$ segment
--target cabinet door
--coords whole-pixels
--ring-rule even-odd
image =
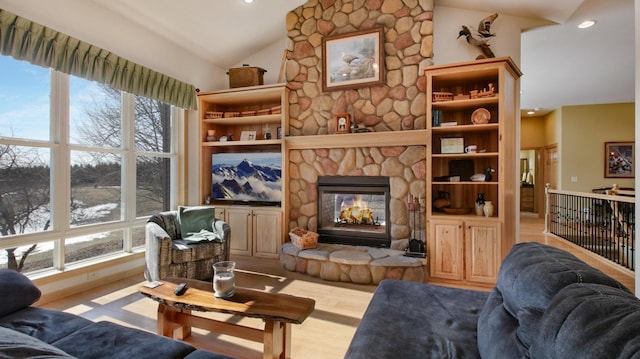
[[[231,230],[231,241],[230,246],[232,254],[248,255],[252,255],[251,239],[252,229],[252,210],[248,208],[235,208],[231,207],[231,208],[226,209],[226,221],[229,225]]]
[[[462,222],[457,220],[451,220],[431,219],[429,227],[430,233],[428,250],[430,266],[430,277],[457,280],[462,280],[464,275],[463,238]]]
[[[465,255],[466,261],[466,280],[483,283],[496,283],[497,279],[498,271],[501,259],[499,239],[500,237],[498,222],[474,221],[467,221],[465,224],[465,245],[466,251]]]
[[[216,219],[225,220],[225,208],[223,208],[215,207],[214,211],[215,215],[214,213]]]
[[[281,227],[282,221],[282,215],[280,210],[256,209],[253,212],[253,252],[255,256],[264,257],[277,258],[278,252],[278,248],[282,240],[282,231]]]

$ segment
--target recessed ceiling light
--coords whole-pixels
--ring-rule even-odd
[[[530,115],[531,115],[535,114],[535,111],[528,111],[527,114]]]
[[[252,0],[242,0],[246,3],[251,3],[254,1]]]
[[[588,20],[584,21],[578,25],[578,28],[583,29],[589,28],[590,27],[596,24],[598,22],[595,20]]]

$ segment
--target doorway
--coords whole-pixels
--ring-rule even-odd
[[[543,148],[525,148],[520,150],[520,178],[521,182],[520,191],[520,211],[524,213],[536,213],[540,216],[543,211],[544,193],[543,166],[540,165],[543,151]]]

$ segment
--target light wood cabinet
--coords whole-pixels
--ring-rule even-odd
[[[465,279],[469,281],[492,284],[496,283],[499,266],[502,258],[501,254],[500,237],[500,226],[495,222],[476,220],[466,220],[464,224],[465,266]]]
[[[216,214],[229,223],[231,230],[231,254],[277,257],[278,246],[284,242],[283,226],[284,189],[283,198],[278,207],[270,206],[262,207],[238,200],[212,200],[212,157],[220,153],[247,153],[250,157],[253,153],[270,152],[279,152],[284,159],[284,138],[287,128],[288,108],[287,104],[288,90],[284,84],[269,85],[237,88],[225,90],[198,93],[199,111],[199,138],[200,144],[199,193],[201,201],[216,206]],[[281,165],[282,187],[286,176],[286,167]],[[242,139],[243,132],[255,134],[248,139]],[[210,140],[209,131],[214,131],[215,140]]]
[[[281,243],[282,237],[282,212],[280,208],[261,208],[237,206],[230,206],[224,209],[225,215],[225,220],[231,228],[231,253],[237,255],[277,258],[278,254],[278,248]]]
[[[280,209],[258,208],[253,210],[252,219],[252,248],[254,256],[274,258],[278,258],[278,249],[283,240],[282,225],[282,219],[283,215]]]
[[[449,210],[427,205],[427,220],[430,231],[428,241],[428,253],[432,278],[483,283],[495,283],[500,262],[515,242],[519,220],[519,189],[520,185],[519,166],[519,79],[521,72],[510,58],[505,57],[453,64],[437,65],[425,69],[427,106],[427,123],[429,142],[427,149],[427,203],[433,204],[435,199],[446,197],[449,201]],[[474,210],[475,202],[479,193],[483,193],[485,200],[493,202],[494,212],[490,218],[476,215]],[[491,174],[491,179],[482,181],[471,181],[472,174]],[[489,122],[481,121],[473,113],[489,114]],[[464,151],[469,145],[476,145],[477,151]]]
[[[252,231],[253,227],[252,220],[252,211],[250,208],[236,207],[232,207],[225,210],[226,213],[225,220],[229,225],[231,229],[231,241],[230,248],[232,254],[245,255],[249,256],[252,255]]]
[[[429,254],[430,272],[430,277],[443,279],[460,280],[464,280],[464,240],[463,225],[462,221],[442,219],[432,219],[429,224],[429,236],[427,252]]]
[[[468,281],[493,284],[497,279],[497,271],[496,264],[500,262],[499,226],[496,222],[470,219],[466,220],[436,218],[430,221],[429,235],[433,240],[429,241],[428,253],[434,253],[438,255],[430,257],[430,277],[458,281]]]

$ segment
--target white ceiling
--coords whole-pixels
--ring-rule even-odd
[[[539,20],[540,24],[550,25],[525,30],[522,36],[520,68],[524,74],[521,81],[521,105],[523,109],[539,108],[546,111],[569,105],[634,102],[635,53],[633,0],[435,0],[436,6],[454,7],[491,13],[496,12],[523,18]],[[112,11],[162,37],[184,51],[222,69],[228,68],[275,42],[286,37],[285,14],[307,0],[256,0],[251,4],[246,4],[241,0],[91,0],[97,4]],[[599,22],[589,30],[577,30],[577,24],[586,19],[595,19]],[[70,0],[55,0],[61,10],[75,3]],[[0,0],[0,5],[4,2],[22,4],[19,0]],[[529,26],[533,21],[523,19],[523,27]]]

